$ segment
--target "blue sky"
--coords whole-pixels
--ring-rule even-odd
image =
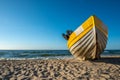
[[[66,42],[62,37],[61,34],[65,32],[68,29],[74,30],[80,25],[90,16],[94,14],[100,18],[108,27],[109,31],[109,38],[108,43],[106,49],[120,49],[120,1],[118,0],[0,0],[0,49],[67,49]]]

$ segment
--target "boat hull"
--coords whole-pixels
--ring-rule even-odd
[[[96,16],[92,16],[89,18],[71,34],[69,39],[67,45],[69,49],[69,50],[74,57],[79,59],[80,60],[94,59],[98,58],[96,59],[100,58],[100,54],[103,52],[106,47],[108,36],[108,31],[107,27],[103,24],[101,20],[99,20]]]

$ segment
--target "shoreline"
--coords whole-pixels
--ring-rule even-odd
[[[103,57],[99,60],[85,61],[80,62],[80,61],[74,58],[60,59],[52,59],[44,60],[40,59],[22,60],[0,60],[0,79],[7,79],[12,80],[16,79],[19,80],[24,79],[37,80],[41,79],[39,80],[105,80],[109,79],[114,80],[120,80],[120,57]]]
[[[58,60],[65,59],[74,59],[76,57],[72,56],[51,56],[53,57],[49,56],[51,57],[47,56],[49,57],[44,57],[30,58],[2,58],[1,56],[0,60],[45,60],[54,59]],[[115,56],[111,55],[102,55],[101,58],[120,58],[120,55],[113,55]]]

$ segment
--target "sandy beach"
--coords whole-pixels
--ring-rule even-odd
[[[41,60],[0,60],[0,80],[120,80],[120,57],[103,57],[103,58],[99,60],[89,61],[85,61],[81,62],[73,58],[68,59],[64,59],[56,60],[58,59]]]

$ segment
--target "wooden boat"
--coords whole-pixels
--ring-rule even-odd
[[[80,60],[98,59],[100,58],[100,54],[103,52],[106,47],[108,36],[108,31],[107,27],[103,24],[101,20],[99,19],[94,15],[92,16],[91,16],[81,25],[73,32],[69,35],[69,38],[67,44],[68,47],[70,52],[71,52],[72,55]]]

